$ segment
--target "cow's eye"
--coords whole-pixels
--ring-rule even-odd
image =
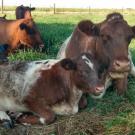
[[[101,36],[103,41],[105,41],[105,42],[109,40],[110,39],[112,38],[108,35],[106,35],[102,34]]]
[[[135,36],[131,35],[127,37],[127,42],[130,43],[132,39],[132,38]]]

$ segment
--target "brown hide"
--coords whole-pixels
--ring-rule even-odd
[[[54,113],[51,109],[52,106],[60,103],[65,102],[71,105],[74,99],[72,99],[72,93],[73,95],[75,88],[77,92],[80,88],[83,92],[97,94],[101,93],[103,89],[96,89],[103,86],[98,78],[96,71],[97,70],[92,69],[88,69],[90,68],[86,62],[82,58],[83,55],[79,56],[79,58],[71,60],[69,59],[64,59],[54,65],[51,69],[38,71],[41,73],[40,77],[31,89],[29,95],[25,97],[24,101],[23,101],[27,108],[33,112],[34,112],[45,119],[47,123],[51,123],[54,119],[55,117]],[[95,64],[92,58],[89,54],[85,54],[87,58],[91,60],[93,63],[95,68]],[[21,118],[20,121],[24,121]]]
[[[66,57],[70,58],[75,57],[79,55],[84,52],[86,52],[90,53],[95,54],[95,45],[96,41],[94,37],[93,39],[93,35],[95,35],[94,33],[90,32],[90,31],[94,25],[91,21],[88,20],[84,21],[86,20],[82,21],[78,24],[73,33],[71,37],[71,39],[68,44],[68,46],[66,50]]]
[[[78,55],[82,52],[91,52],[95,58],[98,62],[98,73],[101,78],[103,73],[109,73],[113,80],[114,79],[121,78],[125,78],[124,73],[126,75],[130,70],[130,62],[128,56],[128,47],[130,43],[130,42],[135,35],[135,28],[128,25],[128,23],[124,20],[122,15],[118,13],[113,13],[108,15],[106,19],[102,22],[98,24],[95,24],[90,21],[82,21],[78,24],[73,33],[66,49],[66,57],[72,58]],[[120,83],[117,83],[117,87],[118,85]],[[122,87],[125,88],[125,86]]]
[[[31,18],[26,18],[28,19],[9,20],[4,20],[0,21],[0,44],[8,44],[10,49],[13,50],[19,48],[20,43],[21,44],[25,44],[23,45],[30,48],[39,48],[41,44],[42,46],[43,44],[43,40],[42,42],[40,34],[34,22]]]

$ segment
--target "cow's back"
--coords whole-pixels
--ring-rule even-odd
[[[14,62],[12,63],[0,65],[0,94],[1,92],[3,96],[4,95],[11,97],[15,97],[20,99],[21,97],[21,92],[23,89],[25,78],[24,78],[26,70],[27,70],[28,66],[26,63],[27,62]]]
[[[10,44],[11,40],[14,38],[16,37],[14,37],[17,32],[17,28],[20,22],[21,21],[11,20],[0,20],[0,44]]]

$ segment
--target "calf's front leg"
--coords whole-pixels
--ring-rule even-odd
[[[55,119],[55,114],[54,113],[49,106],[42,102],[44,101],[42,100],[38,99],[40,100],[33,98],[28,98],[25,100],[25,104],[26,104],[28,109],[32,112],[36,114],[36,115],[40,117],[39,119],[42,121],[42,124],[48,124],[52,123]]]
[[[23,114],[15,120],[17,121],[15,122],[23,124],[26,125],[24,124],[28,125],[31,124],[29,125],[40,124],[44,124],[44,119],[39,117],[40,116],[34,115],[30,114],[32,115]]]

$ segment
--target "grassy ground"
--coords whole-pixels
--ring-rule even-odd
[[[135,135],[135,78],[129,77],[128,91],[125,96],[120,96],[122,97],[117,96],[115,90],[112,88],[110,88],[104,98],[99,100],[94,100],[90,97],[88,97],[88,107],[81,113],[75,116],[68,117],[64,122],[66,125],[57,123],[49,126],[52,127],[57,126],[59,135],[104,135],[102,134],[111,135]],[[80,20],[85,19],[90,19],[96,23],[103,20],[108,13],[113,11],[109,10],[96,10],[90,13],[68,14],[45,14],[47,13],[42,11],[33,12],[34,19],[37,23],[43,38],[47,50],[47,54],[44,53],[42,54],[35,52],[30,51],[26,52],[21,51],[14,55],[10,55],[9,60],[15,60],[19,59],[24,60],[33,60],[51,58],[55,58],[62,42],[72,33],[74,27]],[[135,11],[131,10],[132,11],[127,10],[121,11],[126,19],[130,25],[135,25]],[[132,52],[134,63],[135,61],[135,42],[133,39],[130,46]],[[8,12],[7,17],[9,19],[14,19],[15,17],[12,12]],[[54,132],[49,135],[55,135]],[[4,131],[3,134],[7,134]],[[61,126],[64,125],[64,128]],[[64,131],[61,133],[59,132]]]

